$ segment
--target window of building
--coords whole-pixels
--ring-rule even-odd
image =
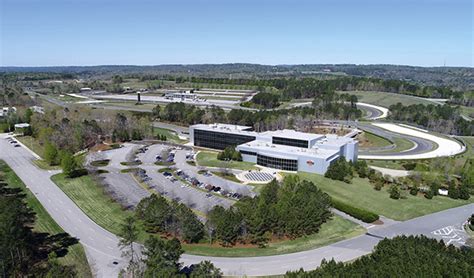
[[[257,157],[257,164],[263,166],[271,168],[292,171],[297,171],[298,169],[298,160],[277,158],[258,154]]]
[[[241,155],[242,154],[254,156],[257,156],[257,153],[243,150],[240,150]]]
[[[297,147],[308,148],[308,140],[294,139],[279,137],[272,137],[272,143],[274,144],[292,146]]]
[[[200,130],[196,129],[194,132],[194,146],[200,146],[209,148],[218,149],[222,150],[229,146],[235,146],[255,140],[255,137],[246,135],[225,133],[218,132],[205,130]]]

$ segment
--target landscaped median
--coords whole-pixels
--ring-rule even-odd
[[[34,229],[40,232],[46,232],[52,234],[64,233],[64,230],[56,223],[29,189],[27,189],[25,185],[21,180],[9,167],[5,162],[0,160],[0,170],[9,186],[15,188],[20,188],[26,195],[26,200],[29,206],[36,213],[36,220]],[[71,265],[75,266],[79,277],[92,277],[92,273],[85,254],[84,249],[80,244],[72,245],[68,250],[68,254],[64,257],[59,259],[59,261],[67,265]]]
[[[233,247],[223,247],[216,243],[209,244],[207,239],[202,240],[202,242],[195,244],[183,244],[184,250],[189,254],[209,256],[225,256],[234,257],[275,255],[302,251],[316,248],[365,233],[365,231],[362,227],[354,223],[339,216],[335,215],[328,222],[323,224],[319,232],[311,235],[302,237],[292,240],[286,240],[271,242],[264,248],[260,248],[254,245],[237,245]],[[126,217],[134,215],[132,211],[124,210],[121,206],[108,196],[100,185],[89,175],[79,177],[71,179],[67,178],[61,173],[52,177],[52,179],[76,204],[80,208],[95,222],[107,230],[115,234],[119,234],[121,225]],[[148,235],[144,230],[143,224],[139,222],[139,242],[143,242]]]

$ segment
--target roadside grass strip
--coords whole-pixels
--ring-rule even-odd
[[[264,248],[260,248],[256,246],[235,246],[231,248],[222,247],[217,244],[207,244],[203,243],[197,244],[184,244],[183,247],[187,254],[207,256],[230,257],[270,256],[304,251],[317,248],[360,235],[366,232],[364,228],[354,223],[339,216],[333,215],[332,219],[322,225],[319,232],[308,236],[304,236],[293,240],[286,240],[271,242]]]
[[[51,234],[64,233],[64,231],[52,218],[46,210],[36,198],[34,195],[4,161],[0,160],[0,172],[4,173],[4,178],[11,188],[21,188],[26,195],[26,199],[28,206],[36,213],[36,220],[34,230],[41,232],[46,232]],[[67,265],[71,265],[75,266],[79,277],[93,277],[85,253],[84,248],[79,243],[68,248],[68,253],[65,257],[59,258],[60,262]]]

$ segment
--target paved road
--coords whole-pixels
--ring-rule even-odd
[[[461,231],[459,231],[459,226],[471,215],[474,210],[474,204],[469,204],[464,206],[420,217],[407,221],[397,223],[382,227],[374,227],[370,228],[368,233],[357,237],[312,250],[284,255],[260,257],[234,258],[212,258],[199,256],[183,255],[182,258],[185,263],[189,263],[201,259],[211,260],[217,267],[221,268],[226,275],[247,275],[251,276],[260,275],[275,275],[284,273],[289,270],[296,270],[302,267],[307,270],[318,268],[322,259],[329,259],[333,258],[338,261],[349,261],[366,254],[370,253],[375,245],[384,237],[392,237],[403,234],[410,235],[422,234],[437,239],[442,239],[446,242],[453,238],[452,244],[459,245],[463,243],[463,236]]]
[[[77,207],[72,200],[67,197],[50,179],[53,172],[42,170],[36,167],[31,161],[35,158],[29,151],[22,147],[15,148],[5,140],[5,136],[3,133],[0,137],[0,158],[6,162],[22,180],[26,185],[30,189],[52,217],[64,230],[73,236],[78,238],[86,251],[87,257],[92,268],[97,277],[117,277],[120,268],[124,266],[121,257],[121,253],[117,246],[118,240],[116,236],[100,227],[94,222]],[[118,266],[113,264],[114,261],[119,262]]]
[[[302,252],[276,256],[241,258],[229,258],[182,255],[182,261],[186,264],[197,263],[202,260],[210,260],[227,275],[266,275],[279,274],[302,267],[306,269],[315,269],[323,258],[329,259],[333,258],[340,261],[348,261],[370,252],[383,235],[390,237],[400,234],[414,234],[421,233],[431,237],[440,238],[451,237],[454,230],[448,227],[457,227],[470,216],[474,209],[474,204],[460,207],[380,228],[371,228],[369,232],[375,236],[364,235],[320,248]],[[120,251],[117,246],[118,238],[100,227],[83,213],[50,179],[52,173],[38,168],[32,163],[33,155],[24,148],[15,148],[4,139],[5,135],[0,135],[0,158],[6,161],[32,191],[57,223],[67,232],[80,239],[86,250],[87,256],[98,277],[116,277],[120,267],[124,267],[120,256]],[[459,240],[455,242],[455,244],[462,244]],[[118,265],[113,265],[114,261],[118,262]]]

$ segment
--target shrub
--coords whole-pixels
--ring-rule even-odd
[[[430,190],[426,192],[424,196],[426,197],[424,198],[431,199],[435,196],[434,195],[432,190]]]
[[[414,186],[412,187],[411,187],[409,192],[411,193],[409,194],[416,196],[419,190],[418,187]]]
[[[328,168],[325,174],[325,177],[335,180],[338,180],[343,181],[347,183],[350,183],[352,176],[353,169],[350,163],[346,161],[344,157],[340,157],[335,161],[332,162]]]
[[[390,196],[390,198],[395,199],[400,199],[401,195],[401,193],[399,187],[396,185],[392,185],[389,190]]]
[[[230,147],[227,147],[221,152],[217,155],[217,159],[220,160],[225,160],[242,161],[242,157],[239,151],[235,150],[236,149],[232,146],[228,146]]]
[[[348,204],[332,199],[332,204],[334,208],[344,212],[366,223],[371,223],[379,219],[379,215],[361,208],[354,207]]]

